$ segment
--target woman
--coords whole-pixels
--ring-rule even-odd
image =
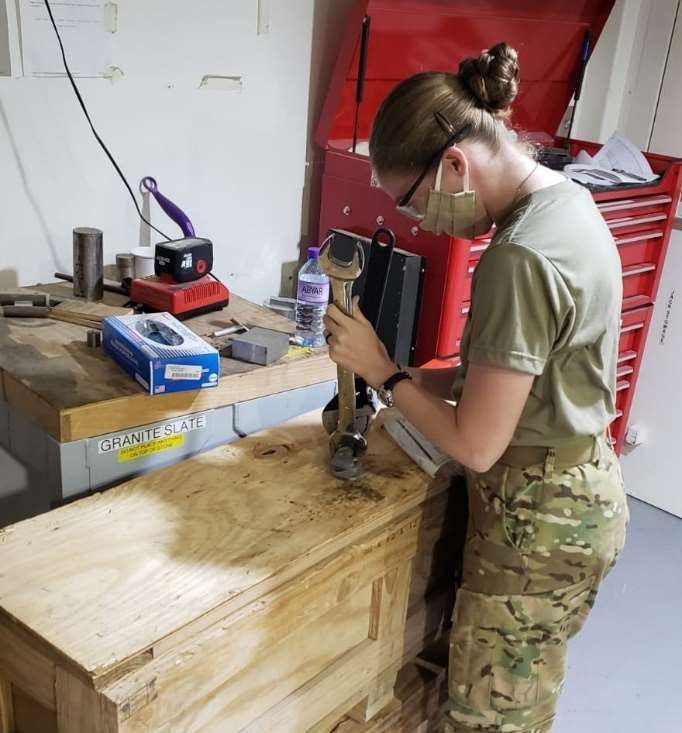
[[[518,88],[517,52],[501,43],[478,57],[463,60],[457,74],[423,72],[396,85],[377,113],[370,140],[371,163],[376,180],[403,212],[420,220],[422,229],[468,239],[496,227],[495,236],[474,272],[470,315],[461,345],[462,367],[442,370],[400,369],[392,360],[358,309],[351,319],[331,305],[326,320],[331,358],[360,375],[424,434],[466,468],[470,508],[462,588],[458,591],[450,649],[448,731],[549,732],[565,675],[567,639],[581,628],[594,602],[599,584],[622,550],[628,514],[619,465],[605,434],[615,415],[616,362],[622,292],[621,269],[615,244],[589,193],[560,174],[539,165],[513,138],[504,121]]]

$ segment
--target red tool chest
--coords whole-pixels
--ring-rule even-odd
[[[593,48],[615,0],[586,0],[579,3],[551,0],[359,0],[351,11],[316,135],[317,144],[326,149],[319,236],[334,227],[369,235],[379,226],[389,226],[396,234],[398,246],[421,255],[426,261],[413,363],[437,366],[456,364],[462,332],[469,313],[471,280],[475,265],[491,239],[489,235],[470,241],[423,232],[411,220],[399,214],[390,198],[373,185],[366,147],[372,120],[383,98],[398,81],[418,71],[429,69],[456,71],[460,61],[503,39],[518,49],[522,78],[512,117],[513,126],[531,138],[551,144],[563,144],[553,138],[570,101],[579,75],[581,49],[588,30]],[[619,359],[617,404],[619,415],[612,428],[617,450],[621,449],[651,315],[682,184],[681,163],[663,156],[646,154],[653,171],[662,177],[651,185],[594,193],[594,197],[615,238],[623,265],[623,323]],[[357,101],[363,20],[367,15],[370,19],[360,105]],[[583,141],[570,141],[572,154],[582,149],[593,155],[601,145]],[[357,152],[350,151],[355,136],[359,142]]]

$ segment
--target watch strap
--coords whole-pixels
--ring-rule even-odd
[[[382,389],[388,392],[392,392],[398,383],[405,380],[412,380],[411,375],[405,371],[398,371],[388,378],[382,386]]]

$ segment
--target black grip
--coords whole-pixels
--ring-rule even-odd
[[[373,234],[369,250],[365,285],[362,300],[362,312],[376,330],[377,329],[383,303],[387,280],[395,242],[395,235],[390,229],[380,228]],[[385,236],[386,242],[381,241],[381,236]]]

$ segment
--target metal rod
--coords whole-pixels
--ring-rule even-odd
[[[87,227],[81,227],[73,229],[73,287],[74,295],[81,297],[88,301],[97,301],[102,300],[103,294],[103,234],[101,230]]]
[[[104,281],[103,284],[103,289],[107,291],[123,295],[130,295],[123,287]],[[70,282],[73,282],[73,276],[65,273],[55,272],[54,277],[58,279]]]

